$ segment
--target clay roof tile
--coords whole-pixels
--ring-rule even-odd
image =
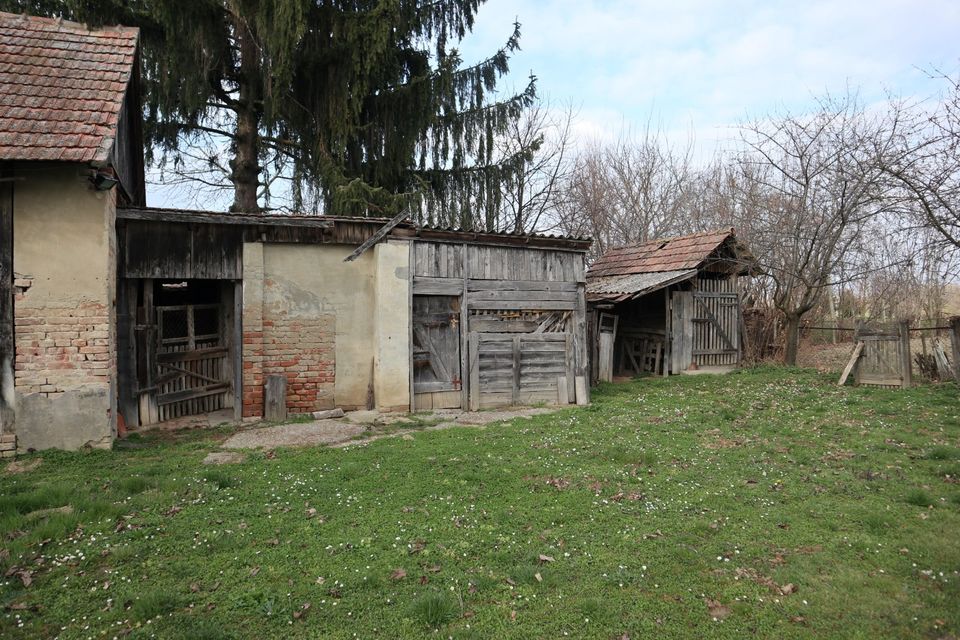
[[[0,160],[53,160],[91,162],[104,162],[112,144],[127,87],[132,75],[138,37],[138,29],[122,27],[95,29],[66,21],[0,12]]]

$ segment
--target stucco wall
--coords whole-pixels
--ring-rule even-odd
[[[354,247],[335,245],[253,244],[243,245],[244,291],[244,416],[262,417],[262,387],[266,374],[284,373],[288,381],[287,402],[290,412],[299,413],[337,406],[348,409],[365,408],[370,400],[381,409],[406,409],[409,405],[409,308],[406,270],[409,258],[408,244],[381,245],[349,263],[342,262]]]
[[[387,410],[408,410],[410,403],[410,388],[409,369],[411,349],[409,331],[411,315],[409,288],[409,270],[410,246],[408,242],[383,242],[374,247],[376,300],[375,313],[376,344],[375,379],[375,394],[377,407]]]
[[[17,166],[14,174],[25,179],[15,182],[14,202],[15,340],[15,387],[17,402],[15,429],[20,450],[56,447],[70,449],[86,446],[110,446],[116,423],[115,393],[116,371],[115,322],[115,191],[99,192],[93,190],[87,177],[89,169],[78,165],[43,164]]]

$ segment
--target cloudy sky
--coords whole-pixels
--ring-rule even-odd
[[[475,30],[460,47],[466,62],[477,60],[496,50],[506,39],[516,18],[522,25],[522,51],[513,57],[508,85],[522,86],[531,70],[538,78],[539,91],[554,103],[573,102],[580,110],[578,129],[581,139],[612,137],[622,128],[641,130],[650,121],[673,138],[693,135],[701,153],[709,153],[734,134],[730,126],[748,117],[755,118],[781,107],[803,112],[815,95],[856,87],[865,101],[882,100],[887,91],[900,96],[925,98],[934,95],[940,86],[926,74],[932,68],[955,74],[960,67],[960,0],[809,0],[789,2],[772,0],[489,0],[479,11]]]

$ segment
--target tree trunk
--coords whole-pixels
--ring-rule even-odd
[[[785,350],[784,363],[788,366],[796,366],[798,352],[801,315],[794,313],[786,313],[785,332]]]
[[[234,202],[230,208],[232,212],[256,213],[260,210],[258,202],[259,179],[261,168],[258,162],[260,113],[258,83],[259,64],[258,59],[258,49],[253,35],[244,21],[237,19],[235,23],[235,34],[240,51],[239,98],[236,108],[237,118],[234,143],[235,148],[234,155],[230,162],[231,172],[230,178],[234,188]]]

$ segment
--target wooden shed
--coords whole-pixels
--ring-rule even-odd
[[[593,380],[610,381],[616,377],[646,374],[668,375],[695,370],[725,370],[739,365],[742,353],[741,308],[737,279],[755,270],[755,260],[745,246],[737,240],[733,228],[716,231],[654,240],[608,251],[590,267],[587,276],[587,296],[590,307],[591,373]]]

